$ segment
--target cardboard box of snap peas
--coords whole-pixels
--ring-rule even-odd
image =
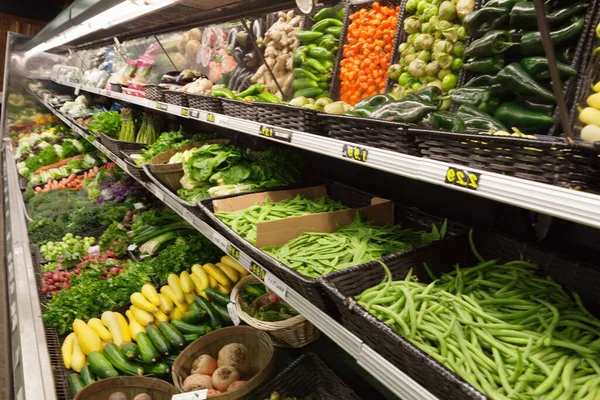
[[[335,314],[335,307],[319,282],[321,278],[333,272],[350,266],[364,264],[379,258],[401,253],[425,246],[446,236],[465,232],[463,227],[423,213],[396,205],[389,201],[336,182],[329,181],[322,185],[307,188],[259,193],[202,201],[200,207],[216,229],[257,263],[321,309]]]
[[[375,262],[333,273],[323,278],[323,283],[339,310],[343,325],[354,333],[375,351],[405,372],[439,398],[448,399],[504,399],[520,397],[531,399],[556,398],[572,399],[591,398],[598,393],[598,359],[600,355],[600,320],[596,317],[600,312],[600,274],[596,267],[557,255],[549,250],[489,231],[475,231],[470,242],[468,235],[457,236],[435,243],[427,248],[386,260],[386,268]]]

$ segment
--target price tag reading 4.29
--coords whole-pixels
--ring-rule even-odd
[[[445,183],[455,185],[461,187],[467,188],[473,190],[478,190],[480,181],[481,173],[471,172],[452,167],[449,167],[447,171],[445,179]]]
[[[368,150],[359,147],[347,145],[348,144],[344,144],[343,146],[343,150],[342,155],[347,158],[350,158],[357,161],[366,162],[367,160],[368,154]]]

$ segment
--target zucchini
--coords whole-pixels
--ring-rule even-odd
[[[195,310],[191,310],[183,313],[182,316],[182,320],[185,322],[193,324],[197,323],[201,323],[201,322],[206,315],[206,311],[201,309],[196,308]],[[196,304],[193,301],[192,304]]]
[[[218,314],[223,324],[224,325],[228,326],[233,325],[231,318],[227,309],[217,304],[213,304],[212,306]]]
[[[118,376],[118,373],[111,364],[101,353],[97,352],[91,352],[87,358],[90,368],[94,375],[101,379],[104,379]]]
[[[127,360],[117,345],[113,343],[108,343],[104,346],[103,353],[104,357],[112,364],[114,368],[122,372],[126,375],[138,376],[142,376],[144,373],[144,369],[140,366],[133,363]]]
[[[144,365],[144,373],[147,374],[158,376],[166,376],[170,371],[170,367],[167,363],[159,362],[154,364]]]
[[[85,365],[81,370],[81,371],[79,375],[81,379],[81,381],[84,386],[88,386],[96,380],[89,366],[90,365]]]
[[[200,296],[196,296],[194,300],[197,304],[201,308],[206,311],[210,319],[210,327],[214,330],[218,329],[222,327],[220,319],[217,313],[212,306],[204,297]]]
[[[124,355],[128,360],[133,360],[140,356],[139,348],[135,343],[127,342],[122,342],[120,346],[121,349]]]
[[[205,288],[205,293],[212,302],[227,308],[227,305],[230,301],[230,297],[221,293],[216,290],[211,288],[207,288],[206,290]]]
[[[170,356],[163,357],[161,360],[161,362],[163,362],[169,365],[172,365],[175,361],[177,359],[178,355],[168,355]]]
[[[81,379],[79,374],[75,373],[71,373],[68,377],[69,388],[71,393],[73,397],[84,388],[84,385]]]
[[[185,347],[185,340],[182,334],[174,326],[167,322],[160,322],[158,325],[159,330],[166,339],[172,346],[174,348]]]
[[[253,297],[255,299],[259,297],[260,297],[266,293],[266,289],[264,285],[265,284],[248,284],[243,288],[243,292],[248,295]]]
[[[168,343],[155,326],[148,326],[146,329],[146,333],[153,345],[156,350],[158,351],[160,355],[169,355],[169,345]]]
[[[201,336],[197,334],[184,334],[184,337],[186,344],[189,344],[193,342],[199,338]]]
[[[139,332],[136,337],[136,339],[140,352],[143,361],[148,364],[156,362],[159,358],[159,355],[157,351],[154,347],[152,343],[147,334],[143,332]]]
[[[174,327],[185,334],[196,334],[201,336],[206,334],[211,331],[210,327],[203,325],[194,325],[181,321],[177,321],[176,320],[172,321],[173,328]]]

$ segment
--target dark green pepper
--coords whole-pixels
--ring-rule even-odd
[[[505,88],[516,95],[525,98],[523,99],[544,103],[555,104],[555,97],[553,93],[538,83],[517,63],[511,63],[500,71],[496,77],[497,82]]]
[[[484,7],[476,11],[470,13],[465,16],[463,20],[463,26],[468,36],[475,38],[479,38],[489,31],[502,28],[505,25],[509,18],[509,10],[501,7]]]
[[[461,105],[456,112],[456,116],[461,119],[462,119],[465,125],[465,131],[472,133],[488,133],[500,130],[506,131],[507,129],[505,125],[501,122],[484,112],[472,107],[465,105]]]
[[[548,129],[553,124],[553,118],[544,113],[542,113],[525,108],[518,104],[509,102],[500,105],[494,114],[495,118],[509,126],[517,127],[520,131],[525,132],[533,133]]]
[[[328,34],[324,36],[318,41],[318,46],[322,48],[326,49],[330,51],[334,51],[333,49],[338,45],[339,41],[339,40],[332,35]]]
[[[330,34],[338,38],[340,37],[342,32],[342,28],[337,26],[331,26],[327,28],[326,27],[325,32],[326,34]]]
[[[297,79],[294,79],[292,85],[294,90],[298,90],[308,88],[315,88],[319,87],[318,82],[314,80],[312,80],[308,78],[301,78]]]
[[[448,112],[442,111],[436,111],[431,113],[429,117],[429,121],[434,129],[438,129],[451,132],[462,132],[465,128],[464,121],[460,118]]]
[[[260,84],[257,83],[252,85],[242,92],[237,95],[238,96],[236,97],[245,98],[249,96],[255,96],[264,91],[264,85]]]
[[[372,113],[376,110],[377,110],[377,107],[365,107],[357,109],[356,108],[352,111],[352,115],[361,117],[366,118],[370,118]]]
[[[565,46],[561,48],[556,51],[556,55],[557,59],[564,63],[569,64],[571,64],[573,61],[576,49],[576,46],[572,46],[566,45]]]
[[[318,72],[321,73],[326,73],[328,70],[321,62],[313,58],[307,58],[305,62],[305,66],[312,68]]]
[[[496,83],[495,76],[491,75],[479,75],[468,81],[463,87],[491,87],[495,85],[496,85]]]
[[[340,27],[340,29],[343,25],[341,21],[337,19],[333,18],[326,18],[316,23],[311,29],[311,31],[316,32],[325,32],[326,29],[333,26],[336,27]]]
[[[395,101],[393,97],[389,95],[385,94],[378,94],[361,100],[355,105],[354,109],[361,109],[367,107],[380,107],[388,103]]]
[[[304,44],[306,44],[314,41],[322,37],[324,34],[321,32],[308,31],[298,30],[295,34],[296,38],[297,38]]]
[[[483,8],[494,7],[499,7],[504,8],[510,11],[515,4],[521,0],[491,0],[486,3],[485,4]]]
[[[537,30],[538,26],[534,3],[523,1],[516,4],[511,11],[510,16],[510,24],[511,28],[523,30]],[[547,14],[546,16],[549,26],[556,26],[566,21],[570,18],[579,14],[585,13],[587,6],[584,2],[579,2],[574,4]]]
[[[302,68],[294,68],[293,71],[294,78],[307,78],[315,81],[319,80],[319,77],[307,70]]]
[[[432,105],[439,109],[441,107],[443,100],[444,100],[450,97],[443,97],[442,92],[440,88],[432,85],[421,89],[417,92],[404,97],[403,101],[409,99],[420,101]]]
[[[556,106],[553,104],[542,104],[536,103],[526,100],[519,99],[514,101],[513,102],[525,108],[550,116],[552,116],[554,112]]]
[[[301,67],[306,63],[307,57],[308,48],[305,46],[299,46],[294,52],[292,58],[294,67]]]
[[[419,122],[429,113],[438,109],[434,106],[421,101],[404,99],[382,106],[371,114],[371,118],[374,118],[398,122],[415,123]]]
[[[572,38],[580,34],[584,26],[584,18],[579,18],[562,29],[550,32],[550,38],[553,44],[557,45],[568,41]],[[520,45],[522,54],[526,56],[539,55],[543,55],[544,53],[540,32],[528,32],[522,36]]]
[[[309,57],[321,60],[329,60],[333,58],[334,56],[332,52],[324,48],[320,47],[315,47],[317,48],[309,49],[308,51],[308,55]]]
[[[507,31],[495,30],[491,30],[486,33],[480,38],[472,42],[466,49],[464,55],[467,57],[489,57],[504,53],[508,49],[515,44],[510,41],[510,36]]]
[[[529,57],[521,59],[519,63],[527,73],[535,79],[545,79],[550,78],[549,67],[549,62],[547,58],[543,57]],[[560,76],[575,76],[577,73],[577,71],[569,65],[557,61],[556,66]]]
[[[334,7],[326,7],[316,13],[312,18],[314,22],[319,22],[325,19],[331,18],[335,18],[336,16],[337,9]]]
[[[464,105],[469,105],[489,114],[491,114],[499,104],[498,100],[492,94],[490,88],[481,88],[466,87],[462,88],[450,90],[449,93],[452,97],[453,103]]]
[[[504,58],[501,54],[500,56],[492,57],[479,58],[469,59],[464,62],[461,69],[484,74],[490,74],[498,72],[504,67]]]

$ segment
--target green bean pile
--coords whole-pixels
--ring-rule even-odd
[[[444,237],[446,230],[446,221],[439,230],[434,225],[431,233],[406,229],[402,229],[399,225],[393,226],[379,227],[368,221],[363,221],[358,213],[355,221],[348,225],[342,226],[334,233],[306,232],[299,237],[281,246],[264,247],[263,251],[282,262],[291,268],[308,277],[317,278],[329,273],[351,266],[363,264],[391,254],[427,244]]]
[[[256,244],[256,234],[257,230],[256,226],[258,222],[263,222],[324,212],[329,212],[341,210],[348,208],[342,204],[333,200],[327,196],[312,199],[302,195],[298,195],[294,198],[288,199],[273,203],[267,198],[262,205],[257,204],[246,209],[232,212],[218,212],[214,215],[237,233],[252,244]]]
[[[411,271],[404,281],[393,281],[389,269],[384,265],[386,277],[382,283],[366,290],[355,298],[364,308],[492,399],[600,399],[600,320],[587,311],[576,293],[567,294],[560,285],[548,278],[544,279],[535,275],[536,265],[522,260],[499,264],[497,260],[485,261],[471,245],[481,264],[471,268],[456,267],[456,271],[444,275],[428,285],[417,282]]]

